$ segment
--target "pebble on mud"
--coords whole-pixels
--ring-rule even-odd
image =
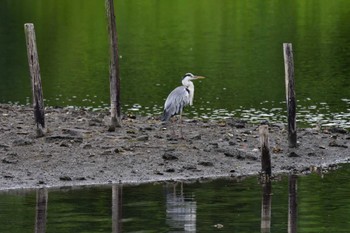
[[[58,180],[65,181],[72,181],[72,178],[68,176],[62,176],[58,178],[60,179]]]
[[[165,160],[178,160],[178,158],[175,154],[174,156],[174,153],[170,152],[165,152],[163,156],[161,157]]]

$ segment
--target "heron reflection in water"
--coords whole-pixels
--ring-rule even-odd
[[[170,232],[196,232],[197,203],[193,194],[191,193],[183,193],[183,183],[178,184],[170,184],[166,185],[166,218],[167,216],[166,223],[170,226],[171,230]],[[180,190],[176,190],[178,185],[180,185]]]

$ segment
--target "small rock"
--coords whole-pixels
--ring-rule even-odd
[[[62,181],[72,181],[72,178],[68,176],[62,176],[58,178]]]
[[[54,135],[52,136],[46,137],[45,140],[47,143],[52,143],[59,142],[63,140],[69,140],[73,142],[81,143],[83,142],[83,138],[82,137],[78,137],[66,135]]]
[[[198,165],[206,166],[207,167],[211,167],[215,165],[211,162],[205,161],[201,161],[203,162],[199,162]]]
[[[299,155],[294,152],[291,152],[286,156],[291,157],[301,157]]]
[[[88,126],[101,126],[102,124],[102,120],[100,119],[94,118],[90,120],[88,124],[90,125]]]
[[[159,171],[154,171],[154,174],[159,175],[163,175],[165,174]]]
[[[242,120],[235,120],[231,118],[227,119],[226,120],[226,124],[232,127],[239,128],[245,128],[246,121]]]
[[[282,166],[281,169],[282,170],[289,170],[290,171],[295,169],[295,167],[291,165],[284,165],[286,166]]]
[[[14,159],[4,158],[2,161],[2,163],[9,164],[17,164],[18,162],[18,160]]]
[[[81,137],[88,134],[91,134],[91,131],[80,129],[76,129],[72,128],[74,129],[68,128],[70,129],[62,129],[62,131],[64,134],[68,134],[75,137]]]
[[[165,152],[163,156],[161,157],[165,160],[178,160],[178,157],[173,154],[174,153],[169,152]]]
[[[34,143],[33,140],[27,139],[21,139],[23,138],[14,140],[13,145],[16,146],[23,146],[32,145]]]
[[[196,166],[192,165],[187,165],[182,167],[186,170],[190,170],[199,171]]]
[[[76,178],[75,179],[75,180],[80,181],[85,181],[87,179],[84,177],[78,177]]]
[[[148,126],[147,126],[143,128],[138,129],[140,130],[138,131],[143,131],[141,132],[147,131],[151,131],[154,129],[152,127]]]
[[[105,150],[107,151],[104,151],[100,154],[103,155],[110,155],[113,153],[109,150]]]
[[[123,151],[123,149],[119,148],[115,148],[114,151],[116,153],[122,153]]]
[[[173,142],[173,144],[176,144],[178,142],[178,138],[177,138],[173,135],[167,135],[167,140]]]
[[[175,151],[175,148],[168,148],[167,147],[166,152],[171,152]]]
[[[9,146],[5,144],[1,144],[0,142],[0,148],[8,148]]]
[[[65,141],[64,141],[60,143],[60,147],[69,147],[70,145]]]
[[[149,140],[149,136],[147,135],[143,135],[138,137],[135,139],[138,141],[148,141]]]
[[[218,148],[219,146],[220,145],[216,142],[211,142],[208,144],[214,147],[212,148]]]
[[[231,146],[235,146],[236,144],[237,143],[233,141],[229,141],[229,145]]]
[[[173,168],[169,168],[164,171],[170,173],[176,172],[175,171],[175,169]]]
[[[133,130],[127,130],[126,133],[129,134],[135,134],[137,133]]]
[[[81,147],[84,149],[91,149],[92,147],[92,145],[90,144],[85,144]]]
[[[208,146],[207,148],[204,148],[203,151],[206,152],[211,152],[211,150]]]
[[[337,147],[348,148],[348,146],[347,145],[339,144],[335,141],[331,141],[329,144],[330,147]]]
[[[195,140],[201,140],[201,135],[199,134],[194,136],[190,139]]]
[[[136,115],[129,114],[128,113],[127,118],[132,119],[136,119]]]
[[[331,127],[329,130],[329,132],[334,133],[347,134],[348,131],[342,128],[338,127]]]
[[[272,152],[275,153],[282,153],[283,151],[283,149],[277,146],[276,146],[272,148]]]
[[[241,160],[245,159],[245,155],[244,157],[241,152],[237,150],[233,150],[235,151],[228,151],[224,152],[224,155],[228,157],[233,157],[237,159]]]

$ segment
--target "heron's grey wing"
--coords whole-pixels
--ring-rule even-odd
[[[190,103],[190,98],[188,90],[184,86],[180,86],[180,87],[175,88],[169,95],[166,100],[164,107],[164,111],[163,115],[162,120],[165,121],[169,120],[171,116],[173,116],[182,113],[183,108]]]

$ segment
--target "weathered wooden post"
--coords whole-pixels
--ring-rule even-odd
[[[45,233],[46,231],[46,227],[47,211],[48,193],[46,188],[40,188],[42,189],[38,189],[36,193],[36,216],[35,229],[35,233]]]
[[[111,122],[109,126],[109,131],[114,131],[116,127],[121,127],[121,122],[120,115],[121,117],[120,96],[120,88],[119,65],[119,60],[117,42],[117,36],[116,23],[114,11],[114,5],[113,0],[105,0],[105,6],[107,15],[108,27],[109,38],[110,44],[110,57],[109,74],[110,86],[111,116]]]
[[[112,233],[121,233],[122,231],[122,186],[120,185],[112,185]]]
[[[26,41],[28,61],[31,78],[33,98],[34,115],[37,126],[37,136],[40,137],[44,135],[45,123],[45,118],[44,107],[42,87],[40,73],[40,69],[38,56],[36,43],[36,39],[34,27],[33,23],[26,23],[24,25]]]
[[[261,160],[262,172],[265,177],[266,180],[270,180],[269,179],[271,175],[271,159],[269,147],[269,139],[268,125],[260,125],[259,128],[260,141],[261,155]]]
[[[289,147],[294,148],[297,146],[296,122],[296,102],[295,93],[294,70],[294,65],[292,48],[292,44],[290,43],[283,43],[285,74],[286,98],[288,117],[288,135]]]
[[[297,176],[293,174],[292,173],[289,177],[289,196],[288,215],[288,233],[296,233],[297,231]]]
[[[270,181],[266,182],[267,183],[262,184],[263,190],[262,200],[261,213],[261,232],[264,233],[269,233],[271,230],[271,211],[272,197],[271,192],[272,194],[272,186]]]

